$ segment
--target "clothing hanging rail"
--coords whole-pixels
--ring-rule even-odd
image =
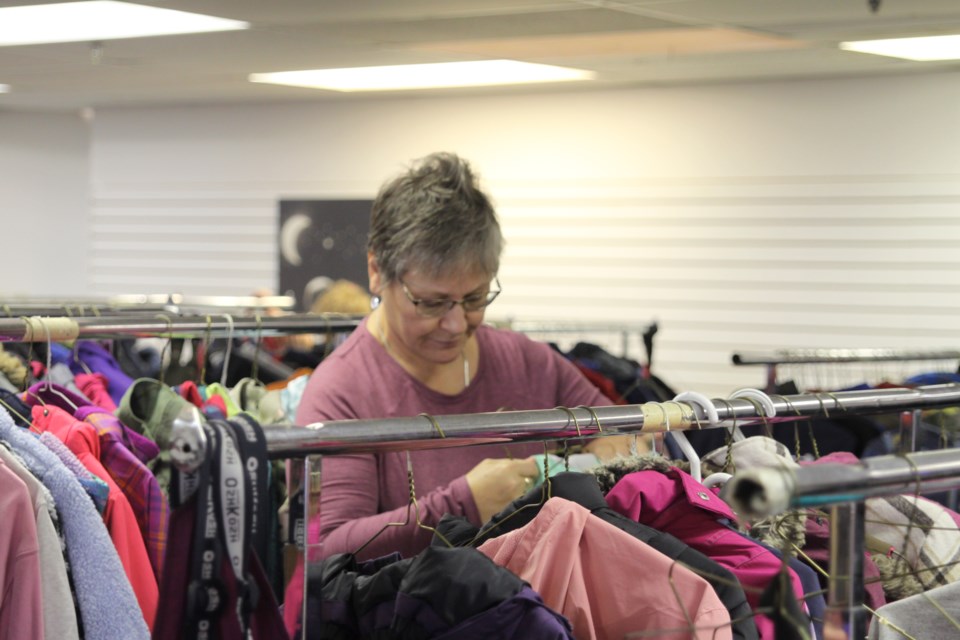
[[[724,420],[787,422],[817,415],[859,415],[960,405],[960,383],[911,388],[772,396],[776,417],[760,417],[761,406],[746,399],[714,400],[720,422],[708,426],[689,404],[673,402],[634,405],[566,408],[453,415],[321,422],[302,427],[268,426],[264,429],[269,458],[306,458],[305,475],[311,476],[312,463],[327,454],[391,451],[516,441],[569,439],[605,433],[645,433],[727,426]],[[832,608],[845,614],[854,633],[850,638],[864,638],[866,621],[862,607],[863,583],[864,506],[860,494],[853,493],[854,505],[834,505],[831,523],[831,567],[849,567],[849,571],[833,570],[828,597]],[[914,454],[905,465],[918,473],[905,480],[894,475],[905,472],[893,462],[862,478],[862,484],[850,486],[849,477],[834,476],[833,489],[864,490],[876,480],[892,477],[887,488],[892,494],[897,488],[918,487],[924,478],[931,487],[936,474],[953,474],[954,467],[944,470],[941,465],[949,459],[955,467],[960,487],[960,458],[955,451],[940,452],[935,462],[926,462],[928,454]],[[187,473],[196,470],[206,454],[205,440],[196,409],[174,421],[171,436],[171,460]],[[809,470],[800,470],[797,475],[813,486],[824,487],[824,479],[818,479],[826,465]],[[781,484],[794,491],[801,481],[780,474]],[[743,494],[731,485],[733,496]]]
[[[558,440],[600,435],[604,433],[652,433],[710,427],[703,415],[696,415],[693,407],[682,402],[650,403],[639,405],[622,405],[428,416],[320,422],[303,427],[265,426],[268,456],[272,458],[301,458],[313,454],[355,453],[404,450],[414,448],[434,448],[515,441]],[[866,390],[771,397],[777,416],[768,418],[758,415],[758,405],[746,399],[714,400],[719,420],[746,423],[764,420],[768,422],[790,422],[815,416],[863,415],[948,406],[960,406],[960,382],[914,388]],[[174,424],[173,445],[185,471],[191,470],[204,453],[198,447],[197,424],[187,419]]]
[[[735,353],[731,356],[734,365],[789,364],[890,361],[937,360],[960,359],[960,350],[908,350],[886,349],[789,349],[767,352],[757,352]]]
[[[851,638],[866,638],[868,622],[867,612],[864,607],[863,551],[865,542],[865,498],[899,494],[916,495],[922,493],[960,488],[960,452],[955,448],[863,459],[858,465],[821,464],[814,467],[786,468],[753,468],[736,473],[727,486],[732,507],[741,514],[762,517],[779,513],[789,508],[830,505],[830,531],[831,535],[829,601],[830,606],[843,614]]]
[[[770,351],[733,353],[731,358],[734,365],[739,366],[765,365],[767,369],[767,390],[776,389],[777,379],[777,366],[787,364],[812,364],[929,361],[940,360],[960,360],[960,350],[910,350],[888,349],[838,349],[786,349]]]
[[[0,301],[0,310],[10,317],[29,315],[70,316],[95,316],[131,312],[169,311],[174,312],[209,310],[230,311],[237,312],[268,308],[287,310],[294,309],[296,302],[292,296],[188,296],[180,294],[136,294],[84,299],[30,298],[5,298]]]
[[[265,336],[304,333],[343,332],[352,330],[360,324],[361,317],[338,315],[295,314],[276,317],[253,315],[234,316],[223,313],[203,315],[180,315],[168,314],[104,316],[96,317],[52,317],[34,316],[14,318],[0,318],[0,342],[38,342],[83,339],[114,339],[126,337],[182,337],[186,335],[219,337],[240,336]]]

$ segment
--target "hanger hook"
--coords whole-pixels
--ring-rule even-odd
[[[235,327],[232,315],[228,314],[223,314],[228,326],[228,330],[226,350],[221,373],[221,378],[220,382],[222,386],[226,387],[228,373],[228,369],[233,345],[234,331]]]
[[[732,425],[726,434],[726,454],[722,471],[726,472],[735,468],[733,462],[732,447],[735,439],[734,433],[740,433],[737,424],[737,420],[736,413],[732,405],[728,400],[717,398],[714,402],[721,402],[725,404],[731,415],[732,421]]]
[[[586,410],[592,416],[593,422],[596,426],[599,434],[603,435],[603,429],[599,418],[596,412],[592,407],[585,405],[579,405],[574,408]]]
[[[39,323],[45,332],[47,349],[46,358],[46,388],[49,392],[51,388],[51,379],[50,370],[52,366],[52,333],[49,326],[44,318],[38,316]]]
[[[172,358],[172,342],[173,338],[172,323],[172,318],[165,314],[158,314],[154,317],[166,321],[167,335],[167,341],[161,352],[161,367],[159,380],[161,384],[165,384],[165,379],[166,373],[169,367],[169,362],[164,366],[165,354],[168,358]]]
[[[777,398],[787,405],[788,410],[792,412],[797,416],[802,418],[804,416],[787,397],[779,394],[770,394],[771,398]],[[799,431],[799,421],[794,421],[795,458],[799,461],[801,456],[801,451]]]
[[[202,342],[202,349],[200,375],[199,384],[205,384],[206,375],[207,357],[211,340],[212,326],[212,319],[210,315],[206,315],[206,325]]]
[[[251,367],[251,376],[256,382],[260,382],[258,375],[259,371],[259,360],[261,352],[261,341],[263,325],[261,314],[257,311],[255,314],[256,329],[255,336],[255,351],[253,361]]]
[[[445,440],[446,436],[440,425],[438,420],[433,416],[427,413],[420,413],[419,416],[427,418],[439,434],[441,438]]]
[[[578,421],[574,412],[570,408],[563,406],[557,406],[555,409],[561,410],[567,413],[570,420],[571,418],[577,431],[578,438],[582,438],[582,432]],[[565,471],[569,472],[569,448],[565,442],[564,453],[564,465]]]

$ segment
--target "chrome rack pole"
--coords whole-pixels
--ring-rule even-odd
[[[650,403],[639,405],[619,405],[584,408],[534,410],[435,416],[425,416],[319,422],[304,427],[266,426],[268,454],[271,458],[298,458],[315,453],[339,453],[389,451],[519,441],[569,439],[607,434],[652,433],[710,427],[702,415],[695,417],[692,406],[678,402]],[[887,413],[909,408],[960,405],[960,383],[905,389],[888,389],[842,392],[834,394],[803,394],[772,397],[777,417],[764,419],[769,422],[793,421],[811,416]],[[744,398],[714,403],[721,421],[736,420],[742,424],[760,420],[755,404]]]
[[[781,364],[844,363],[890,361],[955,360],[960,359],[960,350],[928,350],[868,349],[790,349],[764,352],[733,353],[732,363],[739,366]]]
[[[169,315],[165,314],[100,317],[46,317],[0,318],[0,341],[27,342],[42,342],[51,340],[102,339],[129,337],[203,336],[208,335],[216,337],[248,335],[266,336],[296,333],[344,332],[355,328],[360,324],[361,317],[305,314],[298,314],[276,317],[238,316],[217,313],[206,315]]]

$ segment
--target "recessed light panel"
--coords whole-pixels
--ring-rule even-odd
[[[918,37],[844,42],[840,43],[840,48],[846,50],[900,58],[918,61],[928,61],[960,59],[960,35],[942,35],[940,36]]]
[[[595,74],[591,71],[508,60],[479,61],[312,70],[252,74],[248,77],[251,82],[279,84],[345,92],[407,90],[415,89],[502,85],[587,80],[592,79]]]
[[[153,36],[247,29],[250,23],[210,16],[109,0],[90,1],[0,8],[0,46],[12,46],[61,42],[94,41]]]

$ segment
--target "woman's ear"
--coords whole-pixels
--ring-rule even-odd
[[[368,268],[369,290],[374,295],[379,296],[382,285],[382,279],[379,267],[372,252],[368,252],[367,256]]]

